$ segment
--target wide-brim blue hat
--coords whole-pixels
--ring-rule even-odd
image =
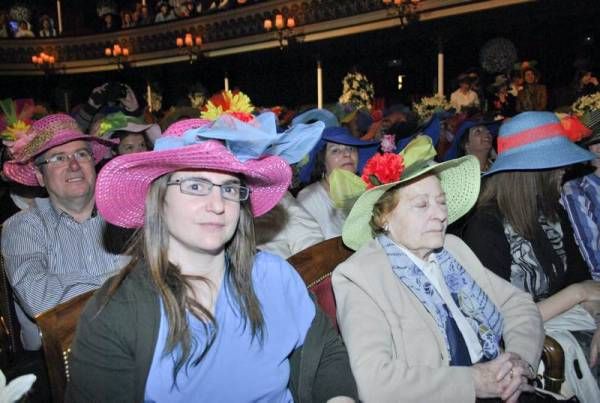
[[[459,125],[452,143],[450,147],[445,154],[443,158],[444,161],[456,158],[458,157],[458,147],[463,136],[467,134],[471,128],[481,126],[486,126],[493,138],[497,135],[502,122],[501,120],[492,121],[474,120],[466,120]]]
[[[524,112],[508,120],[500,128],[498,138],[498,157],[488,172],[483,175],[487,176],[504,171],[539,170],[561,167],[596,159],[596,155],[575,144],[569,139],[566,131],[555,114],[550,112]]]
[[[358,162],[357,169],[360,173],[364,165],[370,157],[374,155],[378,148],[380,143],[379,141],[364,141],[353,136],[346,127],[328,127],[323,130],[321,139],[309,154],[309,161],[301,168],[299,175],[300,181],[304,183],[308,183],[315,165],[317,154],[325,147],[328,142],[358,147]]]
[[[326,128],[329,127],[335,127],[340,126],[339,122],[336,116],[331,112],[325,109],[314,108],[306,111],[294,117],[291,123],[292,125],[296,125],[301,123],[306,124],[311,123],[316,121],[320,121],[324,123]]]
[[[430,137],[434,146],[439,142],[440,135],[441,133],[442,121],[452,116],[453,114],[449,112],[444,111],[442,112],[436,112],[424,123],[417,128],[417,133],[422,133]]]

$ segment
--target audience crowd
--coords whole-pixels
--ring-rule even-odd
[[[42,346],[34,317],[86,291],[97,290],[82,313],[71,351],[66,401],[189,401],[200,397],[213,401],[383,402],[388,401],[470,402],[480,398],[507,401],[555,401],[539,389],[540,360],[545,334],[554,337],[565,350],[565,381],[561,393],[584,402],[599,402],[600,307],[600,87],[590,68],[577,70],[567,104],[555,111],[548,110],[549,92],[533,62],[524,63],[516,70],[494,77],[485,89],[476,70],[460,74],[456,91],[427,112],[421,106],[339,103],[327,109],[305,109],[296,114],[282,108],[255,107],[245,93],[225,90],[209,98],[201,85],[188,96],[190,104],[152,112],[126,83],[109,82],[91,90],[88,101],[68,113],[46,110],[30,99],[2,100],[2,255],[19,322],[23,349],[34,351]],[[332,325],[286,258],[336,236],[354,253],[335,269],[331,277],[339,330]],[[142,7],[103,16],[104,30],[191,16],[228,6],[226,1],[159,1],[152,13]],[[39,32],[51,37],[54,28],[48,17]]]
[[[125,5],[121,7],[115,1],[97,1],[96,12],[98,19],[94,27],[100,32],[109,32],[179,19],[211,14],[235,8],[257,3],[265,0],[249,0],[242,2],[234,0],[165,0],[131,1],[129,6]],[[0,38],[17,38],[56,37],[58,32],[58,25],[53,16],[57,10],[41,10],[18,3],[9,10],[0,7]],[[66,9],[62,11],[63,17],[70,15],[70,10]],[[71,5],[63,3],[63,8]]]

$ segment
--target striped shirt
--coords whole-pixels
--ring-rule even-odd
[[[114,274],[129,261],[127,257],[110,253],[103,246],[103,233],[107,223],[97,214],[82,223],[78,223],[67,213],[54,208],[48,199],[35,199],[35,207],[16,214],[6,221],[3,226],[1,247],[7,276],[17,298],[19,307],[31,318],[52,308],[57,305],[85,292],[98,288],[109,277]],[[25,328],[31,328],[31,324],[21,321]]]
[[[582,255],[588,266],[594,279],[600,281],[600,177],[592,173],[568,182],[563,187],[561,197],[561,203],[567,212],[573,228],[575,240],[578,245]]]

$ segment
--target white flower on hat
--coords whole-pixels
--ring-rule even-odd
[[[10,382],[11,383],[6,384],[6,378],[1,369],[0,372],[0,403],[10,403],[15,402],[20,400],[25,393],[29,391],[36,379],[36,376],[32,374],[29,374],[18,377]]]

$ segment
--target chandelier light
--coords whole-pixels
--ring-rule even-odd
[[[263,24],[265,31],[271,31],[274,27],[280,45],[280,49],[281,49],[288,44],[288,40],[294,36],[294,29],[296,25],[296,22],[293,16],[286,17],[282,14],[279,13],[274,16],[273,19],[265,19]]]
[[[200,57],[202,53],[202,49],[203,41],[201,36],[190,33],[186,33],[183,37],[176,37],[176,46],[181,49],[184,49],[188,55],[190,64],[199,57]]]
[[[39,67],[47,66],[51,66],[55,64],[56,60],[56,57],[48,54],[44,52],[40,52],[39,54],[32,56],[32,63]]]
[[[123,69],[125,66],[125,59],[129,57],[131,52],[129,48],[125,47],[118,43],[114,43],[112,47],[105,48],[104,53],[105,57],[113,59],[111,61],[115,63],[118,69]]]

